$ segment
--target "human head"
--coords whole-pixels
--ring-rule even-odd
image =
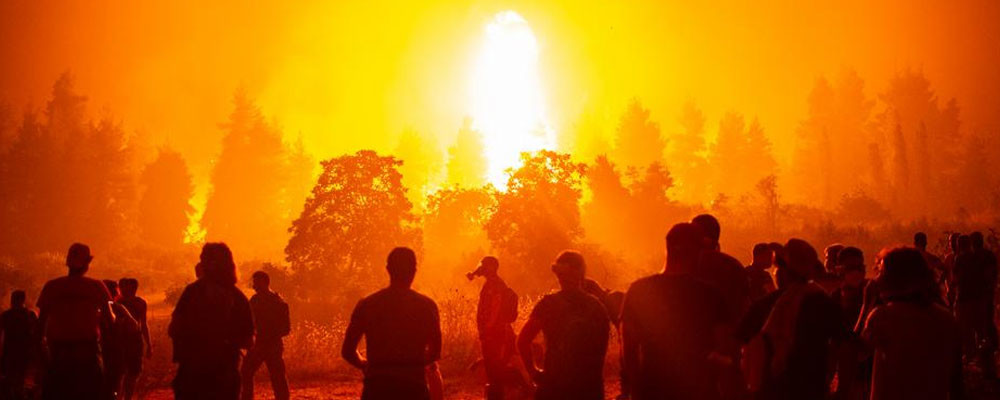
[[[678,223],[672,227],[666,236],[666,246],[667,250],[666,261],[666,272],[674,272],[691,273],[697,268],[704,242],[704,233],[695,223]]]
[[[981,231],[974,231],[969,236],[971,244],[971,248],[978,251],[983,249],[985,244],[984,241],[984,237]]]
[[[83,274],[89,269],[89,265],[93,258],[91,254],[90,249],[87,245],[79,243],[73,243],[68,250],[66,260],[66,264],[69,269],[70,274]]]
[[[23,307],[25,302],[26,296],[25,292],[22,290],[14,290],[11,294],[10,299],[12,308],[18,308]]]
[[[953,253],[956,253],[959,249],[959,245],[958,241],[961,236],[961,234],[957,232],[954,232],[949,235],[949,241],[950,247]]]
[[[844,244],[836,243],[830,245],[825,248],[824,254],[825,256],[824,265],[827,271],[830,272],[834,271],[836,269],[839,253],[845,248]]]
[[[486,256],[481,259],[479,264],[475,270],[467,274],[467,278],[471,280],[478,276],[483,276],[489,278],[496,277],[499,267],[499,260],[494,256]]]
[[[773,251],[767,243],[758,243],[753,247],[752,254],[752,265],[759,266],[765,268],[769,268],[773,262]]]
[[[971,236],[962,234],[964,235],[959,236],[957,241],[958,247],[958,252],[967,252],[972,250],[972,245]]]
[[[721,228],[720,224],[716,218],[709,214],[701,214],[692,219],[691,223],[697,226],[701,229],[705,242],[706,247],[713,249],[718,249],[721,232]]]
[[[119,290],[122,296],[127,297],[133,297],[136,295],[139,284],[137,279],[133,278],[123,278],[119,280],[118,285]]]
[[[204,244],[200,256],[200,263],[202,270],[202,276],[206,279],[222,285],[234,285],[237,283],[236,268],[232,252],[226,244],[221,242],[212,242]]]
[[[586,266],[584,258],[579,252],[572,250],[565,250],[558,255],[552,266],[552,270],[563,289],[582,288],[582,284],[586,273]]]
[[[415,253],[412,249],[405,247],[397,247],[389,252],[387,259],[386,268],[390,277],[390,286],[410,287],[415,277],[417,260]]]
[[[784,247],[786,264],[789,280],[807,281],[812,277],[817,268],[822,268],[822,265],[818,259],[818,255],[814,247],[804,240],[794,238],[788,240]]]
[[[922,296],[926,295],[929,280],[933,279],[922,253],[916,249],[908,247],[900,247],[888,251],[882,260],[882,272],[879,277],[879,283],[883,296],[889,299],[915,296]]]
[[[838,262],[846,284],[850,286],[858,286],[863,282],[865,275],[864,253],[858,248],[853,246],[849,246],[841,250],[838,256]]]
[[[926,251],[928,243],[927,235],[923,232],[918,232],[914,234],[913,240],[913,244],[915,248],[919,250]]]
[[[103,283],[107,289],[113,299],[119,296],[118,284],[115,280],[102,280]]]
[[[269,275],[265,271],[258,270],[252,274],[252,287],[257,293],[269,291],[270,279]]]

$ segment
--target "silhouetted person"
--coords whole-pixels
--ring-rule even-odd
[[[827,246],[824,250],[824,261],[823,268],[826,274],[830,274],[839,275],[838,271],[839,261],[839,253],[846,247],[842,244],[837,243]]]
[[[39,320],[48,352],[48,366],[42,393],[44,399],[101,399],[104,381],[98,340],[102,329],[109,330],[113,323],[113,316],[110,308],[111,296],[104,284],[99,281],[84,276],[93,258],[88,246],[74,242],[69,249],[66,260],[69,275],[48,281],[44,286],[36,304],[40,311]]]
[[[758,315],[766,315],[761,329],[748,345],[748,352],[763,355],[749,360],[756,364],[747,366],[749,381],[757,399],[823,399],[827,394],[829,386],[830,368],[829,355],[835,351],[835,345],[847,336],[838,308],[821,287],[809,281],[816,268],[822,266],[814,248],[803,240],[790,239],[784,248],[784,256],[779,265],[779,295],[767,299],[773,302],[769,310],[757,310]]]
[[[539,400],[562,399],[596,400],[604,398],[603,371],[604,360],[609,340],[610,322],[604,305],[596,298],[583,290],[586,268],[583,256],[576,251],[564,251],[556,259],[551,269],[558,279],[561,291],[543,296],[535,306],[518,337],[517,344],[521,359],[537,387],[535,398]],[[544,369],[539,370],[535,364],[532,343],[539,332],[543,333],[545,346],[544,359]]]
[[[715,367],[710,363],[710,355],[720,347],[721,336],[727,334],[730,308],[717,288],[697,278],[695,274],[703,248],[703,231],[693,224],[681,223],[674,226],[666,236],[666,264],[662,273],[641,279],[632,284],[625,295],[622,316],[622,332],[624,343],[625,370],[630,382],[631,398],[639,400],[652,399],[718,399],[720,395],[717,387]]]
[[[128,343],[137,340],[141,340],[141,331],[138,323],[124,306],[116,300],[120,297],[117,281],[109,280],[104,280],[103,283],[114,300],[111,304],[111,309],[114,316],[114,321],[110,328],[101,332],[102,358],[104,364],[106,392],[112,399],[120,399],[122,386],[126,370],[126,348]]]
[[[868,317],[863,332],[863,338],[875,351],[870,400],[962,399],[962,365],[958,325],[948,311],[934,300],[925,289],[926,282],[932,275],[920,250],[909,248],[897,248],[889,252],[883,259],[883,273],[878,277],[886,303],[875,308]]]
[[[168,332],[173,341],[174,360],[179,365],[173,383],[175,398],[179,400],[196,399],[238,399],[240,392],[240,376],[238,367],[242,350],[251,347],[253,341],[254,325],[249,303],[246,297],[235,285],[237,281],[235,264],[232,253],[224,243],[205,243],[200,254],[201,277],[184,289],[173,312]]]
[[[516,353],[514,332],[511,324],[516,320],[518,299],[516,293],[498,276],[499,262],[496,257],[488,256],[483,258],[475,271],[469,274],[470,280],[479,275],[485,278],[480,294],[477,312],[477,325],[487,380],[485,395],[487,400],[500,400],[504,398],[505,387],[511,387],[517,380],[518,372],[510,366],[510,359]]]
[[[758,243],[753,247],[752,254],[752,261],[750,265],[746,267],[746,271],[749,283],[749,297],[751,302],[758,300],[777,289],[773,280],[769,270],[773,264],[773,251],[767,243]]]
[[[342,356],[349,363],[364,373],[364,385],[361,398],[365,400],[396,400],[429,399],[430,395],[425,376],[425,368],[440,359],[441,347],[441,332],[437,305],[433,300],[411,289],[416,270],[416,256],[412,249],[398,246],[389,253],[386,267],[390,280],[389,286],[359,301],[352,314],[342,347]],[[361,356],[357,348],[362,337],[365,337],[367,358]]]
[[[951,287],[953,278],[952,276],[957,256],[959,252],[959,239],[962,235],[956,232],[954,232],[949,235],[949,246],[943,260],[944,273],[940,280],[939,284],[943,285],[948,307],[953,306],[954,300],[953,295],[956,294]]]
[[[143,354],[147,358],[152,357],[152,348],[148,326],[147,315],[148,308],[145,300],[137,295],[139,283],[135,278],[121,278],[119,282],[120,297],[118,299],[118,303],[125,307],[138,324],[139,330],[139,335],[133,335],[124,344],[124,354],[125,358],[124,365],[125,372],[122,392],[124,400],[129,400],[133,397],[137,381],[143,365]]]
[[[270,378],[275,400],[286,400],[290,397],[283,354],[283,345],[282,338],[290,333],[289,307],[278,294],[270,290],[270,277],[265,271],[255,271],[252,276],[252,285],[256,293],[249,300],[254,319],[256,334],[253,346],[247,353],[242,366],[242,393],[241,400],[248,400],[253,399],[254,384],[254,375],[262,363],[266,364]]]
[[[913,243],[914,248],[919,251],[924,258],[929,269],[932,273],[932,279],[939,298],[942,299],[946,296],[945,288],[940,285],[946,273],[945,266],[941,258],[931,253],[927,250],[928,242],[927,235],[923,232],[918,232],[914,234]]]
[[[839,251],[837,264],[842,278],[841,284],[832,294],[833,301],[840,307],[844,325],[847,330],[853,330],[860,315],[864,304],[864,290],[868,283],[863,252],[857,247],[849,246]]]
[[[996,379],[995,356],[997,345],[997,332],[994,320],[995,306],[995,292],[997,281],[997,260],[995,255],[984,247],[983,235],[979,232],[975,232],[967,236],[960,237],[960,252],[956,260],[953,276],[957,293],[955,299],[955,313],[963,333],[964,346],[967,358],[978,360],[986,379],[991,380]]]
[[[838,263],[839,258],[839,254],[845,247],[843,244],[835,243],[828,246],[824,249],[824,262],[815,266],[810,276],[810,279],[829,293],[840,287],[842,276]]]
[[[11,307],[0,315],[0,337],[2,337],[2,356],[0,356],[0,377],[2,381],[0,388],[0,398],[17,400],[24,399],[24,384],[29,364],[34,356],[33,351],[36,347],[37,327],[38,320],[35,313],[25,307],[25,291],[16,290],[11,293]]]

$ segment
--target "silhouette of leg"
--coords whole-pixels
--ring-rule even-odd
[[[290,395],[286,375],[286,368],[282,356],[282,350],[279,348],[269,353],[265,359],[265,363],[267,367],[275,400],[288,400]],[[246,384],[244,381],[244,388]]]
[[[240,397],[243,400],[252,400],[254,395],[254,375],[264,361],[260,349],[255,347],[248,351],[246,357],[244,358],[241,370],[241,377],[242,393]]]

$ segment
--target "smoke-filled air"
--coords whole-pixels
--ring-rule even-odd
[[[1000,1],[838,2],[443,1],[126,2],[70,1],[0,1],[0,305],[0,399],[365,399],[710,399],[986,399],[999,397],[995,252],[1000,250]]]

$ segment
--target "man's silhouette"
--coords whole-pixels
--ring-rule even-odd
[[[863,253],[858,247],[848,246],[840,251],[838,257],[839,272],[842,277],[842,283],[832,294],[832,300],[840,307],[843,322],[846,330],[853,330],[857,323],[864,303],[864,290],[868,283]]]
[[[238,367],[242,349],[248,349],[253,343],[254,325],[249,303],[245,296],[236,286],[236,267],[231,250],[223,243],[205,243],[200,256],[201,277],[184,289],[173,312],[168,331],[174,346],[174,361],[179,364],[173,383],[175,398],[179,400],[198,399],[216,399],[233,400],[238,399],[240,392],[240,377]]]
[[[955,313],[962,331],[967,358],[978,359],[986,379],[992,380],[996,378],[995,355],[997,344],[997,332],[994,320],[995,306],[995,293],[998,273],[996,256],[989,250],[985,249],[983,235],[979,232],[974,232],[964,240],[960,238],[960,252],[956,259],[953,275],[957,293],[955,300]]]
[[[469,275],[470,280],[479,275],[485,278],[480,294],[477,312],[477,324],[487,380],[485,395],[487,400],[503,400],[504,391],[515,383],[519,373],[509,365],[511,357],[515,354],[515,336],[511,325],[517,318],[518,295],[498,276],[499,262],[496,257],[488,256],[482,259],[477,269]]]
[[[913,243],[914,248],[920,252],[924,258],[929,269],[933,273],[934,288],[939,298],[943,299],[946,295],[943,287],[938,286],[938,283],[942,281],[945,274],[945,266],[943,261],[937,256],[931,253],[927,250],[928,242],[927,235],[923,232],[918,232],[914,234]]]
[[[405,247],[397,247],[388,254],[386,267],[390,280],[389,286],[359,301],[354,310],[347,328],[342,348],[342,356],[349,363],[364,373],[363,400],[424,400],[430,397],[424,369],[441,358],[441,332],[437,305],[433,300],[411,289],[416,270],[416,257],[414,251]],[[365,340],[367,357],[362,357],[358,351],[358,345],[363,336]]]
[[[120,297],[117,281],[111,280],[102,281],[114,300],[111,304],[111,309],[114,316],[114,321],[111,328],[101,332],[102,358],[104,364],[106,391],[112,399],[118,399],[122,393],[122,386],[126,370],[126,348],[129,343],[141,339],[141,332],[138,322],[132,317],[127,308],[116,300]]]
[[[25,307],[25,291],[16,290],[11,293],[11,307],[0,315],[0,336],[3,340],[0,358],[0,378],[2,382],[0,389],[0,398],[17,400],[24,399],[24,384],[28,367],[31,361],[35,347],[37,334],[37,318],[35,313]]]
[[[44,399],[101,399],[104,382],[98,341],[101,329],[110,329],[114,319],[110,308],[111,295],[103,283],[85,276],[93,257],[88,246],[75,242],[69,249],[66,259],[69,275],[48,281],[44,286],[36,304],[40,311],[39,319],[49,357],[48,366],[42,393]]]
[[[742,264],[735,258],[721,251],[719,242],[721,231],[720,223],[713,215],[703,214],[693,218],[691,223],[699,228],[703,235],[702,242],[702,251],[699,266],[693,272],[696,277],[716,287],[724,297],[729,308],[728,315],[734,325],[739,317],[749,305],[749,280]]]
[[[703,233],[698,226],[688,223],[680,223],[671,228],[666,237],[666,264],[662,273],[641,279],[632,284],[625,295],[622,314],[622,330],[624,345],[625,373],[630,378],[631,398],[639,400],[652,399],[718,399],[720,395],[717,388],[716,375],[708,357],[720,347],[719,337],[726,331],[730,308],[717,288],[697,278],[695,273],[699,266],[699,259],[703,249]]]
[[[256,335],[253,347],[248,351],[242,366],[242,383],[243,387],[241,400],[248,400],[253,399],[254,382],[254,375],[262,363],[266,364],[274,393],[275,400],[286,400],[290,397],[283,354],[283,347],[282,338],[290,333],[290,323],[288,306],[277,293],[270,290],[270,277],[265,271],[256,271],[252,276],[252,285],[256,293],[250,298],[250,304],[254,319]]]
[[[752,263],[746,267],[746,271],[749,283],[749,296],[751,302],[758,300],[777,289],[769,270],[773,263],[773,251],[767,243],[758,243],[753,247],[752,254]]]
[[[522,361],[537,387],[535,398],[539,400],[562,399],[596,400],[604,398],[603,368],[609,337],[610,321],[604,306],[598,299],[583,290],[586,267],[582,255],[574,251],[564,251],[557,258],[552,267],[561,287],[561,291],[546,295],[536,304],[518,337],[517,344]],[[535,364],[532,343],[539,332],[543,333],[545,346],[544,369],[540,371]]]
[[[886,303],[875,308],[867,318],[862,336],[875,353],[871,385],[871,400],[902,399],[962,399],[962,366],[958,325],[952,316],[926,289],[926,282],[933,276],[921,251],[913,248],[898,248],[888,252],[883,258],[881,274],[878,279]]]
[[[118,284],[120,295],[118,302],[125,307],[138,324],[139,330],[139,335],[132,335],[124,345],[124,368],[123,399],[129,400],[133,397],[137,381],[142,368],[144,354],[148,359],[152,354],[152,348],[147,319],[147,302],[136,294],[139,284],[136,278],[121,278]]]

